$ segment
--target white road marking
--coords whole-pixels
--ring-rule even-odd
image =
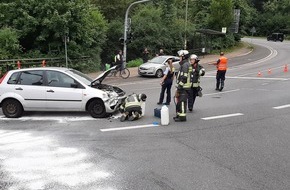
[[[242,77],[250,75],[254,75],[252,74],[257,75],[258,74],[257,70],[256,72],[253,72],[240,75],[237,75],[237,77]],[[266,70],[258,70],[261,72],[261,76],[262,75],[266,76],[265,75],[269,76],[272,75],[267,72],[269,72],[268,69]],[[282,70],[280,70],[282,74],[283,72],[283,70],[280,68],[284,68],[284,66],[278,66],[280,67],[275,67],[271,68],[271,72],[275,70],[281,69]]]
[[[126,130],[135,129],[142,128],[146,128],[159,126],[160,125],[150,124],[149,125],[145,125],[133,126],[126,127],[112,128],[104,129],[100,129],[101,132],[115,131]]]
[[[245,114],[239,113],[234,113],[236,114],[232,114],[222,115],[209,117],[201,118],[203,120],[208,120],[219,119],[232,117],[241,116]]]
[[[77,189],[81,189],[84,185],[88,186],[94,183],[99,183],[99,180],[104,180],[112,176],[112,174],[103,170],[93,163],[89,161],[87,154],[75,148],[60,147],[56,140],[46,136],[35,136],[30,133],[22,131],[13,132],[6,130],[0,130],[1,137],[0,140],[0,154],[1,164],[3,172],[7,172],[13,182],[15,181],[9,189],[25,189],[36,190],[43,189],[52,184],[58,184],[62,186],[67,186],[68,189],[76,188]]]
[[[277,109],[277,110],[281,109],[290,108],[290,104],[286,105],[285,105],[274,107],[273,108],[273,109]]]
[[[246,67],[256,65],[272,59],[278,55],[278,54],[277,50],[276,50],[269,46],[263,45],[265,47],[268,49],[269,49],[270,53],[267,57],[262,58],[262,59],[247,63],[242,65],[231,67],[230,66],[228,70],[231,70],[242,69]],[[209,74],[216,72],[217,71],[209,71],[211,72],[206,72]]]
[[[282,81],[287,81],[290,79],[288,78],[273,78],[257,77],[241,77],[237,76],[237,77],[230,76],[225,77],[228,79],[236,79],[251,80],[267,80]],[[205,77],[210,78],[214,78],[217,76],[203,76]]]
[[[0,122],[1,120],[6,121],[55,121],[59,123],[75,122],[80,121],[96,121],[100,119],[93,118],[89,116],[79,117],[72,117],[54,116],[42,116],[36,115],[38,116],[30,116],[18,118],[7,118],[4,116],[0,117]]]
[[[207,94],[202,95],[204,96],[208,96],[217,95],[229,93],[240,91],[240,89],[235,89],[233,90],[225,91],[213,93]]]

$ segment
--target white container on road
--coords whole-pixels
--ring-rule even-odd
[[[167,106],[165,105],[163,105],[161,109],[161,125],[168,125],[169,123],[169,110]]]
[[[143,101],[141,101],[141,104],[142,116],[146,115],[145,114],[145,102]]]

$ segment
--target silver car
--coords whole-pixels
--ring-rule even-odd
[[[177,72],[180,66],[179,64],[180,60],[180,58],[175,56],[166,55],[164,56],[159,56],[155,57],[147,62],[143,64],[138,67],[138,72],[140,76],[155,76],[159,78],[163,76],[163,72],[164,72],[166,67],[166,63],[168,59],[173,59],[173,67],[174,67],[176,72]]]
[[[24,111],[88,111],[92,117],[96,118],[105,117],[108,113],[112,113],[116,111],[126,98],[125,92],[121,88],[101,83],[104,79],[111,71],[114,67],[103,73],[99,77],[94,80],[82,73],[76,70],[66,68],[52,67],[43,67],[39,68],[31,68],[15,70],[10,71],[0,79],[0,105],[5,116],[11,118],[21,117]]]

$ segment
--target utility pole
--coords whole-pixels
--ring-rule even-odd
[[[185,25],[184,30],[185,28],[184,42],[184,48],[186,51],[187,47],[187,27],[188,13],[188,0],[186,0],[186,4],[185,17]]]
[[[68,33],[69,34],[67,31],[64,35],[63,40],[64,40],[65,50],[65,67],[68,68],[68,57],[67,48],[67,44],[69,41]]]
[[[67,69],[68,67],[68,62],[67,49],[67,35],[64,36],[65,50],[65,63]]]
[[[137,4],[147,2],[152,0],[140,0],[142,1],[137,1],[129,5],[129,7],[127,9],[125,16],[124,31],[124,40],[123,55],[123,61],[124,63],[122,64],[126,64],[127,52],[127,32],[129,31],[128,20],[128,16],[130,8],[134,5]],[[123,69],[124,67],[126,65],[123,65]]]

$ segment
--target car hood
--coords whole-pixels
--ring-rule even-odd
[[[96,78],[91,82],[91,84],[100,83],[101,84],[104,79],[112,72],[112,70],[116,69],[117,66],[114,66],[112,67],[106,71],[102,73]]]

